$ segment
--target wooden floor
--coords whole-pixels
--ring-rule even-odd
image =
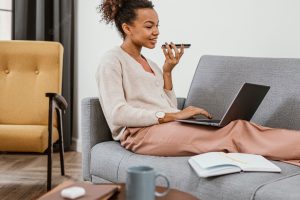
[[[42,195],[47,192],[46,189],[47,165],[47,155],[10,154],[6,154],[0,153],[0,200],[27,200],[36,199]],[[75,180],[82,181],[81,160],[81,153],[75,152],[65,152],[65,176],[60,176],[60,171],[59,154],[54,152],[52,179],[52,187],[56,186],[66,180]]]

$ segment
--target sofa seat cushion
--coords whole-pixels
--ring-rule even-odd
[[[126,150],[117,142],[111,141],[100,143],[94,146],[91,152],[91,176],[98,177],[113,182],[125,182],[126,178],[126,169],[131,166],[146,165],[154,167],[158,172],[162,172],[170,179],[171,187],[190,193],[199,198],[204,199],[249,199],[259,186],[279,179],[285,177],[289,176],[294,173],[300,172],[300,168],[286,163],[273,161],[277,165],[282,169],[282,173],[264,173],[254,172],[240,173],[208,178],[199,178],[189,165],[188,162],[189,157],[163,157],[139,155]],[[157,182],[160,185],[164,185],[163,181],[159,179]],[[293,193],[300,194],[299,190],[294,189]]]
[[[99,143],[98,144],[94,146],[91,150],[91,160],[90,171],[91,175],[94,175],[113,182],[118,182],[118,174],[119,166],[121,162],[121,160],[131,156],[133,155],[133,153],[124,149],[120,144],[119,142],[111,141],[107,142]]]
[[[292,200],[299,200],[300,198],[300,192],[296,192],[299,191],[300,181],[300,172],[288,176],[284,177],[270,182],[270,183],[263,185],[260,186],[262,187],[257,188],[257,192],[253,195],[253,199],[260,200],[273,200],[277,199]]]
[[[0,151],[15,152],[44,152],[48,147],[48,125],[6,125],[0,124]],[[58,140],[58,130],[53,126],[53,143]]]

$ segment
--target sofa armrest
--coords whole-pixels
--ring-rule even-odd
[[[177,98],[177,108],[181,110],[183,109],[185,102],[186,98]]]
[[[81,102],[81,123],[82,145],[82,159],[83,179],[86,180],[91,181],[90,168],[90,156],[91,150],[93,146],[99,143],[112,140],[112,135],[107,123],[100,105],[99,99],[95,97],[84,98]]]
[[[81,123],[82,145],[82,159],[83,179],[91,182],[90,165],[90,156],[91,150],[93,146],[99,143],[113,140],[112,137],[111,132],[109,128],[105,118],[98,98],[96,97],[88,97],[81,100]],[[185,102],[185,98],[177,98],[178,109],[182,109]]]

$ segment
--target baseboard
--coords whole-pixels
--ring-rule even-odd
[[[81,152],[82,152],[81,140],[77,138],[72,138],[72,144],[70,148],[72,151]]]

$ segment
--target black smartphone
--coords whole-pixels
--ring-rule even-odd
[[[191,44],[183,44],[183,47],[186,48],[190,48]],[[180,48],[182,44],[176,44],[174,45],[178,48]],[[162,47],[166,47],[165,43],[164,45],[163,43]],[[170,43],[169,46],[171,47]]]

